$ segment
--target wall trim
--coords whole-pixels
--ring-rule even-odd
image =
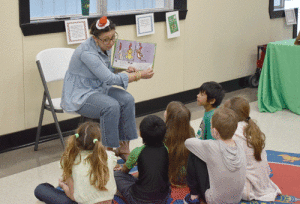
[[[199,88],[194,89],[161,97],[149,100],[136,103],[136,117],[144,116],[145,115],[150,114],[164,110],[169,102],[174,101],[180,101],[186,104],[187,103],[196,102],[196,96],[198,93]],[[34,145],[36,135],[37,127],[28,129],[21,131],[8,134],[0,136],[0,153],[2,153]],[[248,87],[248,80],[249,76],[240,78],[220,83],[224,89],[227,93]],[[54,123],[42,126],[40,142],[41,143],[56,139],[58,139],[57,132]],[[80,122],[80,117],[76,117],[71,119],[59,122],[64,137],[65,137],[73,133],[77,126]],[[49,135],[46,138],[45,135]]]

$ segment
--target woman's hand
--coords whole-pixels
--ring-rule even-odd
[[[126,71],[129,73],[136,72],[137,72],[137,69],[131,66],[130,65]]]
[[[144,79],[148,79],[152,78],[154,74],[153,69],[151,66],[150,68],[149,68],[145,70],[141,71],[141,78]]]

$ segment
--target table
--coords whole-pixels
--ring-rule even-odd
[[[263,66],[259,81],[258,92],[258,107],[260,112],[274,112],[279,111],[284,109],[288,109],[293,112],[300,115],[300,45],[294,45],[295,38],[288,40],[280,41],[276,42],[272,42],[267,45],[267,48]]]

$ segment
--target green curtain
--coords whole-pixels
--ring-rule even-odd
[[[294,45],[295,38],[290,40],[287,40],[269,43],[267,46],[267,50],[259,82],[258,93],[258,107],[260,112],[274,112],[279,111],[284,109],[288,109],[295,113],[300,115],[300,45]]]

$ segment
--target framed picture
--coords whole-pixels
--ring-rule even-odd
[[[292,25],[297,23],[296,21],[295,10],[293,9],[286,9],[285,12],[285,16],[287,25]]]
[[[173,12],[170,12],[166,13],[166,18],[167,30],[168,38],[172,38],[181,36],[180,35],[179,20],[179,12],[177,11]]]
[[[66,35],[68,44],[72,44],[81,43],[88,39],[89,37],[88,28],[88,24],[87,19],[79,19],[77,20],[69,20],[65,21],[65,23]]]
[[[154,15],[155,14],[151,13],[150,14],[136,15],[136,25],[137,35],[138,37],[148,35],[153,34],[155,33],[154,26]]]

